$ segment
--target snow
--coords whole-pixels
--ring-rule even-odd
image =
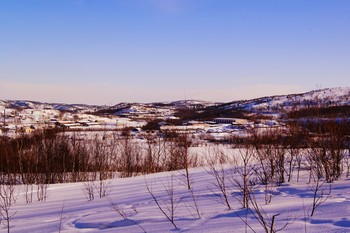
[[[200,167],[190,169],[191,178],[193,182],[192,188],[200,210],[201,218],[197,218],[193,206],[192,196],[184,184],[183,171],[167,172],[129,178],[116,178],[106,181],[110,191],[107,198],[98,198],[96,191],[94,201],[88,201],[82,191],[83,183],[50,184],[47,202],[36,202],[36,192],[33,193],[34,202],[26,204],[23,186],[17,186],[15,191],[16,203],[10,208],[10,213],[14,214],[11,224],[11,232],[58,232],[61,225],[61,232],[143,232],[142,228],[148,232],[253,232],[244,224],[245,220],[255,232],[263,232],[263,229],[252,213],[241,207],[239,190],[230,184],[229,200],[234,210],[230,210],[218,201],[219,192],[215,185],[215,178],[208,172],[208,168]],[[311,188],[314,184],[308,184],[308,173],[303,171],[299,182],[293,180],[289,183],[273,187],[273,196],[271,204],[265,204],[263,188],[258,188],[254,191],[257,201],[270,217],[275,214],[279,214],[276,219],[277,229],[290,219],[294,220],[282,232],[350,232],[350,179],[342,176],[339,181],[332,183],[332,192],[330,198],[318,207],[313,217],[309,217],[313,194]],[[6,115],[15,113],[15,109],[9,109],[10,105],[29,106],[33,109],[23,109],[17,114],[21,117],[23,126],[33,124],[37,120],[49,121],[61,112],[57,109],[74,110],[79,110],[78,114],[82,121],[97,121],[104,122],[103,127],[139,127],[145,124],[144,120],[139,122],[126,118],[112,118],[89,115],[83,113],[100,108],[95,106],[54,104],[50,104],[27,101],[0,101],[0,110],[6,109]],[[350,104],[350,88],[330,88],[307,93],[284,96],[266,97],[248,101],[235,102],[225,107],[240,106],[246,109],[260,109],[264,111],[268,109],[273,113],[272,108],[281,106],[285,108],[292,107],[293,103],[301,103],[319,98],[326,99],[338,104]],[[175,211],[175,222],[179,229],[175,229],[157,207],[146,187],[146,182],[162,205],[167,202],[166,190],[172,178],[173,177],[176,200],[181,200]],[[208,136],[222,139],[233,134],[244,135],[244,130],[237,131],[232,125],[213,125],[204,128]],[[119,206],[127,216],[126,220],[111,208],[110,200]],[[144,105],[136,105],[131,108],[137,112],[151,111],[155,108]],[[178,105],[211,104],[197,101],[181,101],[172,103]],[[276,121],[267,121],[263,124],[255,124],[263,130],[268,125],[273,126]],[[170,117],[174,110],[157,108],[157,110]],[[205,157],[206,148],[199,147],[192,150]],[[6,123],[10,128],[15,126],[14,118],[7,118]],[[61,117],[69,120],[76,113],[66,113]],[[2,220],[0,231],[5,231]],[[325,183],[326,189],[331,184]],[[88,136],[88,131],[83,133]],[[227,172],[231,169],[227,166]]]
[[[217,201],[218,190],[216,190],[214,177],[208,172],[208,168],[199,167],[190,169],[190,173],[193,184],[194,195],[197,199],[201,215],[201,219],[195,216],[191,196],[184,184],[183,172],[179,171],[154,174],[129,178],[116,178],[106,181],[110,190],[108,198],[99,198],[95,196],[95,200],[89,202],[85,197],[82,190],[82,183],[50,184],[47,202],[35,202],[26,204],[23,193],[23,187],[19,187],[17,199],[11,210],[15,214],[11,224],[11,232],[58,232],[61,217],[61,232],[143,232],[139,225],[147,232],[245,232],[245,225],[241,219],[245,219],[256,232],[263,232],[262,228],[252,214],[241,207],[238,201],[239,197],[238,190],[234,188],[230,189],[229,200],[234,210],[229,210],[223,205]],[[280,213],[276,220],[277,227],[281,226],[290,219],[294,221],[282,232],[350,232],[350,180],[345,178],[333,183],[331,197],[317,209],[313,217],[308,216],[312,202],[312,193],[310,189],[311,184],[307,184],[307,174],[303,173],[303,180],[298,183],[294,181],[274,188],[274,195],[270,204],[264,204],[264,192],[258,188],[254,193],[259,203],[269,216]],[[175,197],[181,200],[175,211],[175,224],[179,227],[176,230],[159,210],[146,188],[146,182],[154,194],[162,203],[167,201],[166,188],[170,183],[173,176]],[[111,208],[109,200],[117,204],[129,217],[125,220]]]
[[[282,107],[285,109],[289,109],[296,106],[301,107],[306,106],[311,103],[316,101],[323,100],[320,102],[325,103],[343,105],[350,104],[350,87],[338,87],[334,88],[328,88],[317,90],[312,91],[304,93],[298,94],[283,95],[279,96],[264,97],[251,100],[243,100],[235,101],[226,106],[227,109],[238,107],[250,111],[256,110],[263,111],[268,111],[275,110]]]

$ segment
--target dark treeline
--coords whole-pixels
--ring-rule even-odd
[[[323,117],[323,118],[328,117],[326,118],[344,117],[348,117],[350,114],[350,106],[346,105],[342,106],[325,106],[321,107],[315,106],[307,108],[304,108],[290,112],[287,116],[291,119],[300,118],[312,118],[316,116]]]
[[[302,128],[307,132],[316,135],[331,135],[338,134],[338,137],[344,138],[349,135],[350,129],[350,117],[349,119],[350,111],[350,106],[345,105],[343,106],[326,106],[320,105],[310,107],[302,108],[291,111],[287,115],[287,120],[289,124],[297,127]]]
[[[142,143],[135,141],[128,131],[121,132],[117,131],[107,134],[107,131],[104,135],[96,134],[89,138],[82,138],[79,134],[71,133],[65,133],[54,130],[46,130],[44,131],[38,131],[30,135],[22,135],[15,138],[1,137],[0,140],[0,183],[24,184],[53,183],[87,181],[111,178],[115,176],[122,177],[127,177],[142,174],[181,169],[196,165],[197,161],[195,156],[189,156],[188,152],[188,148],[190,144],[189,137],[185,135],[180,136],[175,133],[160,136],[151,132],[145,135],[145,142]]]
[[[348,177],[350,173],[350,130],[348,120],[329,119],[321,121],[290,121],[286,127],[277,128],[255,129],[251,130],[248,137],[233,137],[226,139],[225,143],[229,143],[238,148],[251,148],[252,152],[258,162],[260,169],[261,182],[265,184],[269,178],[277,176],[274,180],[278,183],[284,183],[286,179],[290,180],[294,171],[297,171],[297,180],[299,180],[299,174],[302,167],[307,168],[310,172],[311,176],[331,182],[340,178],[343,173]]]
[[[189,153],[189,148],[199,141],[193,141],[193,135],[168,132],[160,133],[156,128],[159,122],[155,121],[145,127],[146,132],[142,134],[142,143],[130,134],[130,129],[98,133],[92,132],[83,136],[78,132],[64,132],[53,129],[35,132],[29,135],[20,135],[14,138],[0,137],[0,184],[10,183],[15,184],[47,184],[63,182],[73,182],[97,180],[103,180],[114,177],[128,177],[143,174],[184,169],[202,164],[197,156]],[[261,177],[267,178],[267,170],[271,171],[274,175],[278,174],[278,182],[283,184],[286,174],[289,181],[295,168],[300,171],[302,165],[306,163],[320,176],[324,176],[327,181],[338,179],[344,169],[349,176],[350,168],[349,148],[350,144],[349,129],[349,121],[336,118],[329,118],[325,120],[318,116],[320,111],[316,111],[312,120],[293,119],[289,121],[287,126],[278,128],[253,129],[244,137],[231,137],[224,139],[225,146],[232,148],[254,148],[255,160],[262,169]],[[218,143],[213,138],[209,144]]]
[[[89,152],[87,146],[78,141],[72,140],[67,136],[59,133],[54,130],[47,130],[43,131],[39,131],[31,135],[23,135],[16,138],[0,137],[0,158],[2,179],[2,183],[6,182],[19,183],[52,183],[68,181],[79,181],[85,179],[80,174],[90,171],[96,170],[93,163],[91,162]],[[12,177],[10,181],[8,177]]]
[[[198,108],[188,108],[178,109],[175,115],[177,117],[185,121],[194,120],[211,120],[216,117],[243,118],[247,118],[247,112],[241,109],[234,109],[228,110],[222,107],[223,108],[221,108],[217,106],[211,106],[203,108],[196,109]]]

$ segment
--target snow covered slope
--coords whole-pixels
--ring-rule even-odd
[[[81,104],[75,104],[53,103],[44,103],[36,101],[18,100],[4,100],[0,101],[0,108],[17,109],[34,109],[38,110],[49,109],[55,110],[72,111],[93,111],[97,108],[102,108],[102,106],[89,105]]]
[[[219,191],[216,186],[214,177],[203,168],[190,169],[193,185],[193,193],[197,201],[201,216],[199,219],[196,214],[191,193],[187,191],[181,172],[155,174],[130,178],[108,180],[107,184],[110,190],[108,198],[98,198],[96,193],[94,201],[87,201],[82,191],[83,183],[60,184],[50,185],[47,201],[26,204],[24,197],[24,186],[18,190],[17,200],[9,212],[14,214],[11,224],[11,232],[58,232],[59,228],[63,232],[150,232],[154,233],[175,232],[243,232],[263,232],[263,229],[251,212],[241,208],[239,201],[239,193],[237,188],[229,187],[229,200],[234,210],[230,210],[219,202]],[[313,183],[307,184],[307,174],[303,173],[303,180],[298,183],[293,182],[274,188],[271,204],[264,204],[263,188],[255,190],[255,198],[270,220],[272,215],[279,214],[276,218],[276,228],[282,227],[289,220],[290,224],[281,232],[350,232],[350,180],[345,178],[332,184],[332,193],[330,198],[318,207],[313,217],[309,217],[313,194],[311,190]],[[176,207],[174,214],[174,221],[178,229],[173,226],[160,211],[146,188],[146,182],[154,195],[158,198],[160,205],[166,208],[165,204],[169,204],[169,197],[166,190],[171,183],[171,177],[173,177],[173,188]],[[122,218],[111,206],[110,202],[114,203],[127,219]],[[328,190],[329,184],[325,184],[324,188]],[[250,225],[251,229],[246,226],[245,221]],[[37,195],[34,191],[34,200]],[[170,212],[165,208],[166,213]]]
[[[0,109],[5,107],[8,108],[19,108],[42,109],[51,109],[69,111],[96,111],[105,109],[108,113],[112,110],[118,111],[124,109],[131,111],[138,112],[147,111],[149,108],[151,112],[155,108],[162,108],[175,109],[187,107],[188,108],[194,107],[201,108],[216,106],[218,106],[218,108],[233,109],[257,110],[262,110],[277,109],[282,107],[286,109],[296,106],[303,106],[312,105],[318,103],[326,104],[349,105],[350,103],[350,87],[339,87],[337,88],[329,88],[311,91],[306,93],[285,95],[264,97],[250,100],[240,100],[227,103],[219,103],[196,100],[187,100],[168,102],[146,103],[120,103],[113,106],[101,106],[78,104],[67,104],[47,103],[43,103],[35,101],[26,101],[14,100],[0,101]]]
[[[285,95],[264,97],[255,99],[249,100],[234,101],[230,103],[224,104],[224,107],[228,109],[233,108],[238,108],[248,110],[268,110],[281,108],[288,109],[292,107],[312,106],[318,104],[325,104],[350,105],[350,87],[339,87],[337,88],[329,88],[307,92],[306,93]]]

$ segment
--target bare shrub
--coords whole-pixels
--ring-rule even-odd
[[[163,140],[160,136],[155,134],[151,132],[148,132],[145,136],[146,142],[145,155],[143,165],[143,173],[147,173],[145,174],[159,172],[164,170],[166,155],[165,150],[166,152],[166,140]]]
[[[0,211],[2,219],[1,223],[6,227],[8,233],[10,232],[11,226],[11,221],[14,217],[16,213],[11,211],[11,208],[16,199],[15,195],[14,194],[14,190],[15,186],[12,184],[1,184],[0,187]]]
[[[263,208],[259,205],[253,192],[250,192],[249,199],[253,210],[252,212],[254,216],[258,221],[264,230],[265,233],[274,233],[282,231],[289,225],[294,222],[294,219],[289,217],[288,218],[279,228],[276,227],[276,223],[277,217],[281,214],[279,213],[275,214],[271,216],[268,215]]]
[[[249,206],[249,198],[251,187],[255,182],[254,173],[255,175],[255,158],[254,151],[251,145],[249,144],[245,144],[244,146],[238,149],[239,151],[239,156],[238,158],[233,160],[233,162],[235,166],[235,171],[238,175],[238,177],[234,174],[232,177],[233,184],[240,190],[241,194],[242,200],[240,200],[241,203],[243,208],[248,208]]]
[[[198,202],[198,198],[200,198],[196,195],[194,190],[192,186],[190,190],[188,190],[190,193],[193,205],[186,206],[187,208],[194,218],[196,218],[200,219],[202,216],[200,208]]]
[[[179,204],[181,203],[182,197],[178,196],[175,192],[174,181],[174,175],[172,172],[169,179],[168,177],[167,184],[163,184],[165,193],[165,198],[161,199],[155,195],[147,181],[145,179],[146,187],[148,192],[152,197],[158,208],[166,218],[175,228],[176,229],[178,229],[177,225],[175,224],[175,220],[176,210]]]
[[[115,212],[121,217],[125,220],[129,221],[136,225],[145,233],[146,233],[146,230],[138,223],[130,218],[131,217],[129,213],[121,206],[117,204],[118,203],[112,201],[111,199],[107,197],[108,202],[109,200],[110,208]],[[133,212],[136,213],[138,212],[136,210],[132,208]]]
[[[286,171],[287,177],[287,181],[290,182],[293,176],[294,170],[296,166],[297,168],[297,182],[299,182],[299,178],[302,160],[302,157],[300,153],[301,151],[301,146],[306,143],[306,134],[299,126],[295,124],[291,124],[289,127],[288,131],[286,133],[286,141],[284,144],[286,151],[286,159],[287,167],[285,171]]]
[[[108,182],[105,180],[112,177],[112,173],[110,169],[111,160],[109,151],[103,141],[99,140],[97,136],[96,136],[93,142],[92,149],[91,147],[91,152],[93,156],[94,173],[96,173],[97,182],[95,182],[95,187],[100,198],[102,198],[108,195],[109,190],[108,189]]]
[[[46,201],[48,197],[49,185],[49,184],[42,183],[38,183],[37,186],[37,200],[40,201]]]
[[[185,170],[185,175],[186,179],[187,189],[189,190],[191,189],[191,185],[189,172],[190,160],[189,152],[189,148],[192,142],[188,134],[187,133],[180,135],[180,136],[177,140],[177,146],[182,149],[181,151],[181,155],[183,162],[183,166]]]
[[[217,198],[218,202],[226,206],[230,210],[232,210],[232,208],[229,200],[230,198],[229,177],[230,178],[233,172],[228,170],[230,169],[225,169],[224,164],[226,161],[227,163],[227,157],[223,151],[218,148],[214,148],[214,150],[209,152],[209,154],[207,158],[207,163],[209,167],[208,173],[211,175],[215,178],[215,183],[213,183],[214,189],[210,187],[208,187],[213,193],[216,198]],[[217,192],[218,190],[220,194],[216,194]]]
[[[200,219],[202,214],[198,203],[199,196],[195,195],[194,182],[193,180],[190,176],[189,180],[190,184],[190,189],[188,190],[186,175],[181,173],[179,178],[181,183],[186,186],[189,195],[190,203],[190,204],[185,201],[184,202],[185,206],[191,215],[195,218]],[[187,196],[184,196],[183,199],[187,198]]]
[[[312,204],[310,216],[312,217],[319,206],[328,200],[331,195],[332,187],[330,184],[328,188],[323,188],[323,185],[326,183],[318,178],[316,178],[316,182],[313,186],[309,185],[309,187],[313,194]]]
[[[84,182],[82,186],[82,190],[88,201],[90,201],[94,200],[95,194],[94,196],[95,184],[94,186],[94,181],[86,181],[88,182]]]
[[[134,175],[137,175],[142,170],[140,166],[141,164],[141,151],[140,145],[137,144],[133,142],[129,132],[125,131],[121,140],[119,151],[120,152],[119,165],[119,170],[122,178],[126,177],[130,177]]]
[[[345,174],[347,178],[350,176],[350,151],[348,150],[347,149],[347,153],[345,149],[344,154],[344,164],[346,168],[345,170]]]
[[[104,180],[100,180],[102,179],[98,180],[98,181],[94,183],[95,188],[97,191],[99,195],[99,198],[103,198],[108,196],[110,192],[110,187],[109,185],[110,183]]]
[[[24,185],[24,194],[26,201],[26,203],[32,203],[33,199],[34,186],[35,185],[31,184],[28,183]]]

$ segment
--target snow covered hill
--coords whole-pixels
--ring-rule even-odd
[[[343,88],[330,88],[298,94],[264,97],[256,99],[235,101],[227,103],[221,103],[193,100],[187,100],[168,102],[146,103],[120,103],[113,106],[99,106],[79,104],[68,104],[46,103],[34,101],[7,100],[0,101],[0,116],[4,121],[3,126],[7,127],[4,132],[8,132],[7,135],[15,135],[16,129],[21,128],[25,129],[32,126],[38,129],[52,125],[52,120],[69,121],[73,122],[74,124],[78,121],[100,122],[100,125],[107,125],[115,127],[130,127],[141,126],[153,121],[170,121],[170,124],[174,124],[185,123],[192,120],[209,122],[218,117],[252,119],[256,122],[266,119],[277,121],[286,116],[287,111],[309,106],[333,106],[350,105],[350,88]],[[348,107],[341,110],[333,109],[333,111],[343,111],[342,116],[348,116]],[[128,118],[130,123],[125,123]],[[218,132],[224,131],[221,128]],[[262,119],[258,118],[263,115]]]
[[[263,97],[250,100],[240,100],[227,103],[219,103],[196,100],[185,100],[169,102],[143,103],[120,103],[113,106],[101,106],[78,104],[67,104],[47,103],[43,103],[35,101],[5,100],[0,101],[0,109],[7,108],[13,109],[17,108],[34,109],[50,109],[67,111],[84,112],[102,111],[111,112],[112,109],[116,111],[124,109],[130,109],[130,111],[139,112],[145,111],[145,109],[164,108],[172,109],[185,108],[202,108],[216,106],[219,108],[232,109],[242,109],[251,111],[254,110],[266,110],[277,109],[282,107],[286,109],[296,106],[306,106],[316,104],[316,101],[323,104],[350,105],[350,87],[339,87],[337,88],[329,88],[311,91],[305,93]]]
[[[20,100],[4,100],[0,101],[0,109],[5,109],[3,108],[12,109],[29,109],[42,110],[46,109],[66,111],[77,112],[95,111],[97,109],[103,108],[103,106],[90,105],[80,104],[75,104],[53,103],[45,103],[36,101]]]
[[[223,108],[224,107],[228,109],[237,108],[251,111],[254,110],[268,110],[282,108],[287,109],[287,110],[293,107],[301,107],[312,106],[317,104],[342,105],[350,105],[350,87],[339,87],[337,88],[329,88],[317,90],[299,94],[294,94],[275,96],[264,97],[255,99],[249,100],[234,101],[230,103],[223,104]]]
[[[83,183],[54,184],[49,186],[47,202],[37,202],[35,190],[33,203],[26,204],[24,196],[25,187],[20,187],[15,192],[16,202],[10,210],[10,214],[14,214],[11,220],[11,232],[79,232],[150,232],[154,233],[177,232],[207,232],[212,233],[223,232],[264,232],[263,228],[252,212],[255,210],[243,209],[240,202],[241,194],[237,188],[229,185],[228,190],[232,211],[221,203],[220,194],[214,177],[208,172],[208,168],[189,169],[192,181],[193,193],[187,191],[183,176],[181,171],[170,173],[161,173],[130,178],[115,178],[106,182],[109,191],[108,197],[98,198],[95,192],[95,200],[89,201],[84,196]],[[308,176],[305,171],[300,182],[295,181],[272,188],[272,198],[270,204],[265,204],[265,195],[262,187],[255,190],[254,195],[267,221],[271,224],[272,216],[275,216],[275,225],[277,229],[289,223],[282,232],[307,232],[311,233],[342,232],[350,232],[350,181],[347,177],[331,184],[324,184],[325,194],[331,185],[332,191],[331,196],[317,208],[313,217],[310,216],[315,184],[307,182]],[[147,189],[147,185],[165,212],[170,216],[171,204],[171,194],[173,194],[174,208],[173,220],[177,230],[161,211]],[[193,198],[195,198],[199,211],[200,217],[197,213]],[[5,230],[2,225],[1,230]]]

